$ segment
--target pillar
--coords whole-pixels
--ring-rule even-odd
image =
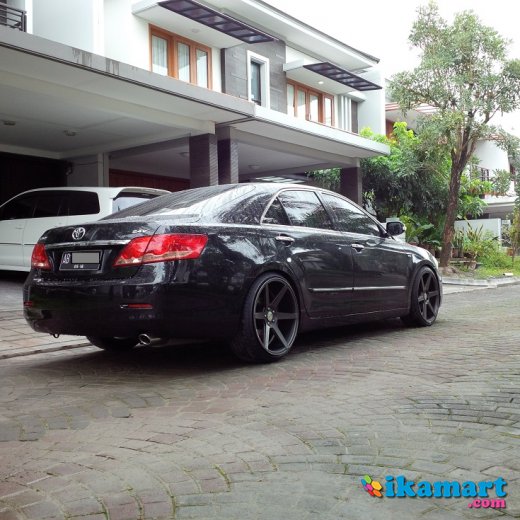
[[[216,135],[212,134],[202,134],[204,135],[192,136],[189,140],[190,166],[190,187],[193,188],[219,184],[218,173],[218,148]]]
[[[353,201],[359,205],[362,205],[362,180],[361,169],[358,167],[352,167],[348,168],[342,168],[340,171],[340,193]]]

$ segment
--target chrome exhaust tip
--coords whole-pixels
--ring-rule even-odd
[[[155,337],[149,335],[145,333],[143,333],[138,335],[138,337],[139,345],[148,346],[163,342],[164,340],[163,338]]]

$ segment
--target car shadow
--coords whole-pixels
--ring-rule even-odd
[[[100,350],[98,351],[70,350],[70,356],[42,360],[32,365],[40,370],[45,368],[71,373],[74,369],[81,370],[82,375],[91,371],[96,373],[103,369],[140,377],[144,374],[157,378],[166,377],[188,377],[234,370],[241,370],[261,366],[267,367],[282,364],[289,364],[304,357],[310,352],[322,351],[326,352],[329,347],[360,348],[359,340],[366,338],[374,339],[389,332],[402,329],[404,325],[397,319],[324,329],[300,334],[290,354],[275,364],[258,365],[246,363],[236,358],[224,342],[209,341],[189,342],[181,344],[162,344],[150,346],[140,346],[125,352],[117,353]]]

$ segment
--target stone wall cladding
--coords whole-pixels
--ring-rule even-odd
[[[222,82],[222,88],[223,92],[246,100],[248,96],[247,71],[247,54],[248,50],[269,59],[270,75],[270,108],[283,113],[287,113],[287,81],[283,66],[286,60],[286,44],[282,41],[252,44],[245,44],[221,50]]]

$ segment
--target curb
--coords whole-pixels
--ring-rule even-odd
[[[458,278],[449,278],[443,277],[442,283],[448,285],[458,285],[474,287],[482,287],[495,288],[505,286],[515,285],[520,284],[520,279],[515,277],[515,278],[506,277],[502,278],[476,279]]]
[[[27,348],[23,350],[19,350],[12,352],[8,352],[0,353],[0,360],[10,359],[18,357],[23,357],[31,355],[51,353],[52,352],[56,352],[84,347],[93,346],[88,342],[82,342],[84,343],[62,345],[54,346],[45,346],[39,347]]]

